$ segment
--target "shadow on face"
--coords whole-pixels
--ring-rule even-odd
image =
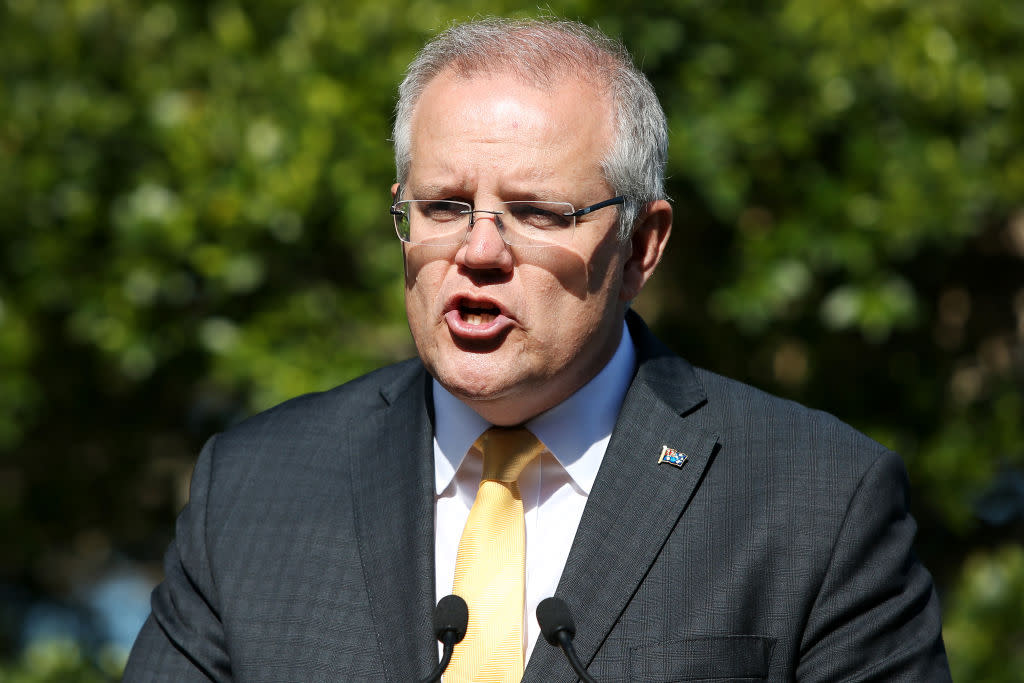
[[[578,234],[574,243],[568,245],[532,246],[507,246],[511,251],[516,266],[511,270],[491,269],[474,269],[459,264],[459,274],[468,280],[476,287],[504,284],[514,279],[517,267],[534,267],[543,269],[556,278],[563,289],[581,301],[599,292],[604,287],[609,286],[609,270],[614,260],[614,255],[625,246],[617,239],[615,228],[611,226],[596,245],[591,244],[579,245],[583,241]],[[439,261],[445,261],[453,265],[459,246],[439,246],[402,244],[406,288],[411,290],[415,287],[423,268]]]

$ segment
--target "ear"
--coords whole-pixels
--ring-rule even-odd
[[[400,187],[400,183],[396,182],[391,186],[391,193],[393,202],[397,199],[397,193]]]
[[[648,280],[653,274],[663,254],[671,232],[672,218],[672,207],[667,200],[657,200],[646,205],[642,210],[630,240],[630,254],[624,265],[622,288],[620,294],[621,301],[628,302],[636,298]]]

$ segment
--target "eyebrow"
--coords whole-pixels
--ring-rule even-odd
[[[553,179],[552,169],[540,169],[533,167],[518,170],[519,175],[514,179],[500,185],[497,194],[505,201],[525,200],[548,201],[567,201],[564,197],[552,192],[549,186]],[[401,188],[416,196],[437,198],[470,194],[470,180],[461,176],[461,170],[444,163],[441,178],[448,178],[452,182],[426,182],[414,184],[408,183]]]
[[[536,188],[523,186],[515,187],[504,186],[499,188],[497,193],[501,201],[566,201],[564,197],[545,188]],[[463,196],[471,193],[467,185],[457,184],[435,184],[429,183],[414,186],[410,184],[401,188],[414,197],[424,197],[437,198],[453,196]]]
[[[441,197],[466,193],[466,188],[453,185],[426,184],[424,185],[407,185],[402,188],[407,191],[412,195],[418,197],[424,196],[435,197]]]

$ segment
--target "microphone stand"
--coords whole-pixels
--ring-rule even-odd
[[[464,638],[468,622],[468,609],[466,603],[461,597],[454,595],[449,595],[442,598],[435,608],[433,618],[435,635],[443,646],[442,656],[439,663],[422,683],[438,683],[447,667],[452,657],[454,646]]]
[[[574,648],[572,641],[572,637],[566,630],[561,630],[554,636],[558,639],[558,644],[563,651],[570,664],[577,675],[583,683],[596,683],[595,679],[591,677],[576,654]]]
[[[575,634],[575,626],[568,607],[565,602],[555,597],[548,597],[537,606],[536,614],[544,637],[549,644],[560,647],[576,674],[583,683],[596,683],[595,679],[590,676],[576,654],[572,641]]]
[[[422,683],[438,683],[450,662],[456,642],[457,634],[453,631],[447,629],[439,638],[443,645],[443,650],[441,658],[438,664]]]

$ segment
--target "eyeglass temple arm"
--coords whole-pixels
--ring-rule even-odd
[[[617,196],[610,199],[582,208],[570,213],[564,214],[565,216],[578,217],[585,215],[589,213],[608,206],[619,204],[623,204],[625,200],[625,196]]]

